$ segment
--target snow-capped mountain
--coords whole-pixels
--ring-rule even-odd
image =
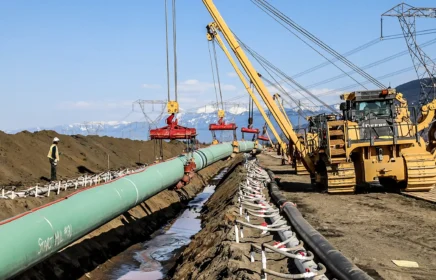
[[[43,130],[53,130],[61,134],[72,135],[76,134],[89,135],[94,135],[107,136],[140,140],[147,140],[148,136],[149,124],[145,122],[107,121],[109,122],[98,122],[76,123],[51,127],[38,127],[23,129],[31,132]],[[197,139],[202,142],[210,142],[213,136],[209,130],[209,124],[217,123],[217,112],[211,108],[204,108],[193,112],[183,112],[177,115],[180,125],[188,127],[193,127],[197,129],[198,135]],[[237,136],[239,140],[241,137],[240,128],[248,126],[248,111],[244,108],[230,108],[226,113],[225,121],[235,123],[238,125]],[[325,110],[316,110],[313,108],[306,108],[300,113],[304,115],[299,117],[296,111],[291,109],[287,109],[287,114],[296,128],[299,125],[303,126],[307,123],[303,116],[316,114],[325,112]],[[254,110],[254,127],[259,128],[261,131],[265,123],[259,111]],[[228,141],[232,140],[232,132],[217,132],[216,135],[222,141]],[[159,123],[158,127],[165,126],[165,116]],[[5,132],[12,134],[22,131],[22,129]],[[277,129],[278,128],[273,119],[271,118]]]

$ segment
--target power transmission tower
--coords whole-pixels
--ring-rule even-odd
[[[166,100],[138,100],[134,102],[133,101],[132,107],[133,109],[136,104],[140,107],[145,119],[148,124],[149,128],[148,129],[150,130],[152,126],[157,128],[157,126],[161,120],[165,111],[166,106],[167,102]]]
[[[436,18],[436,8],[424,8],[426,7],[419,8],[403,3],[401,3],[386,12],[382,14],[381,25],[381,37],[383,40],[383,17],[397,17],[399,21],[415,70],[419,80],[420,80],[421,92],[419,100],[420,105],[426,104],[431,100],[436,98],[436,64],[422,49],[417,42],[416,37],[416,17],[425,18]]]
[[[83,122],[81,125],[83,126],[87,133],[87,135],[99,135],[99,134],[104,128],[104,123],[102,122]]]

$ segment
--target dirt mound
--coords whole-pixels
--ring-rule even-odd
[[[73,135],[73,136],[61,135],[53,131],[43,131],[32,133],[25,131],[12,135],[0,131],[0,186],[13,185],[18,186],[26,184],[46,181],[50,176],[50,167],[47,155],[49,148],[54,137],[60,138],[59,150],[61,154],[58,169],[58,179],[70,178],[79,176],[83,173],[98,173],[108,169],[108,157],[110,170],[133,167],[141,163],[151,163],[155,160],[154,155],[154,143],[150,141],[139,141],[109,137]],[[183,153],[184,144],[177,141],[168,143],[164,141],[164,157],[168,158]]]

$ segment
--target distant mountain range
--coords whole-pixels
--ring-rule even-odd
[[[72,135],[78,134],[87,135],[93,135],[108,136],[122,138],[128,138],[138,140],[148,140],[149,135],[148,131],[150,126],[145,122],[123,122],[111,121],[109,122],[99,122],[77,123],[65,125],[61,125],[52,127],[36,127],[25,129],[30,132],[34,132],[44,130],[53,130],[61,134]],[[210,142],[213,136],[209,130],[209,124],[217,122],[217,112],[199,113],[179,113],[179,124],[183,126],[196,128],[198,133],[197,139],[202,142]],[[226,112],[226,122],[236,123],[238,127],[237,134],[239,140],[241,137],[240,128],[248,126],[248,111],[239,112],[234,113]],[[290,118],[292,123],[304,125],[306,122],[303,117],[298,118],[298,113],[291,109],[286,109],[287,113]],[[265,123],[259,111],[254,110],[254,127],[259,128],[260,131]],[[228,141],[232,140],[232,132],[217,132],[216,135],[222,141]],[[302,114],[308,115],[324,112],[319,110],[314,111],[308,110],[302,110]],[[6,133],[13,134],[20,132],[21,130],[14,130],[6,131]],[[160,121],[159,126],[165,126],[165,118]],[[272,118],[272,121],[278,129],[278,127]]]
[[[108,136],[141,140],[147,140],[149,136],[148,133],[149,127],[146,122],[126,122],[111,121],[107,122],[97,122],[79,123],[55,126],[56,127],[36,127],[25,129],[26,130],[32,132],[43,130],[53,130],[62,134],[73,135],[75,134]],[[216,123],[217,119],[217,113],[212,109],[194,113],[188,112],[179,114],[179,124],[188,127],[195,127],[199,135],[197,139],[202,142],[210,142],[213,138],[208,128],[210,123]],[[294,109],[285,109],[294,127],[297,128],[299,123],[303,128],[307,123],[303,116],[314,115],[324,113],[329,113],[329,111],[320,107],[302,108],[300,114]],[[241,136],[240,127],[247,127],[248,119],[248,112],[244,109],[239,107],[237,108],[230,108],[226,114],[226,121],[236,123],[238,127],[238,140]],[[397,87],[397,90],[403,93],[410,105],[417,104],[420,90],[420,84],[418,80],[414,80]],[[259,112],[255,109],[254,114],[254,127],[259,128],[261,131],[265,122]],[[229,141],[233,138],[231,132],[216,133],[218,138],[223,141]],[[6,131],[6,133],[14,134],[24,129],[16,130]],[[165,126],[165,119],[161,119],[159,126]],[[280,130],[274,120],[271,118],[274,125],[279,132]]]

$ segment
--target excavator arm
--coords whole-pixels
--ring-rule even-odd
[[[315,167],[308,154],[303,144],[299,140],[297,135],[293,130],[292,126],[283,115],[270,94],[260,77],[236,39],[217,9],[212,0],[202,0],[205,6],[214,20],[214,22],[208,25],[208,34],[213,34],[225,51],[226,48],[219,36],[218,31],[221,33],[232,50],[241,65],[258,92],[260,96],[287,138],[295,145],[297,150],[301,153],[303,162],[307,170],[312,173],[315,173]],[[259,103],[255,105],[260,109],[261,107]]]

